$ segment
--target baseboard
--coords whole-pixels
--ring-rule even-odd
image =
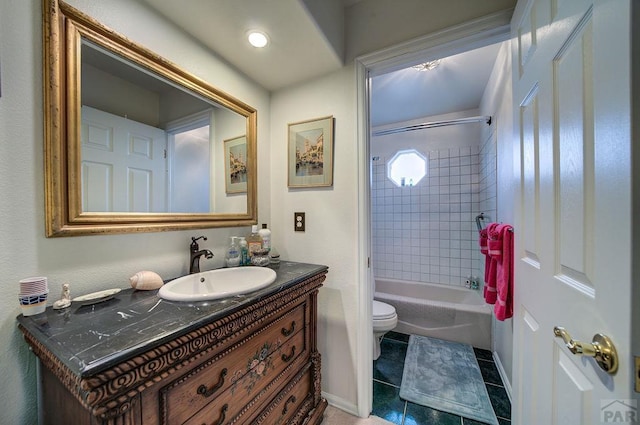
[[[512,389],[510,381],[507,376],[506,372],[501,362],[500,357],[495,350],[492,354],[494,361],[504,385],[506,391],[510,401],[512,404]]]
[[[323,391],[322,396],[327,400],[328,404],[339,409],[344,411],[354,416],[359,416],[358,411],[358,407],[354,404],[340,397],[335,396],[327,393]]]

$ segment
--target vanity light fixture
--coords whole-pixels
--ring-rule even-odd
[[[248,40],[251,45],[257,48],[261,48],[265,47],[268,43],[268,38],[266,34],[262,32],[253,30],[248,32]]]
[[[436,60],[425,62],[411,67],[419,71],[430,71],[436,68],[440,65],[441,61],[440,59]]]

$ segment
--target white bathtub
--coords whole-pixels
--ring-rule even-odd
[[[376,279],[375,284],[375,299],[393,305],[396,309],[398,316],[398,324],[395,330],[397,332],[427,336],[469,344],[475,347],[491,350],[491,324],[492,306],[486,304],[480,295],[480,291],[453,286],[400,280]]]

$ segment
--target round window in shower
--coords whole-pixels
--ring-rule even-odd
[[[417,185],[420,180],[427,174],[427,158],[415,149],[400,150],[391,158],[387,164],[387,177],[399,187],[409,187]]]

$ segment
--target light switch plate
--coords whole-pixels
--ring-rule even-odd
[[[303,212],[294,212],[294,231],[299,231],[304,232],[305,230],[305,213]]]

